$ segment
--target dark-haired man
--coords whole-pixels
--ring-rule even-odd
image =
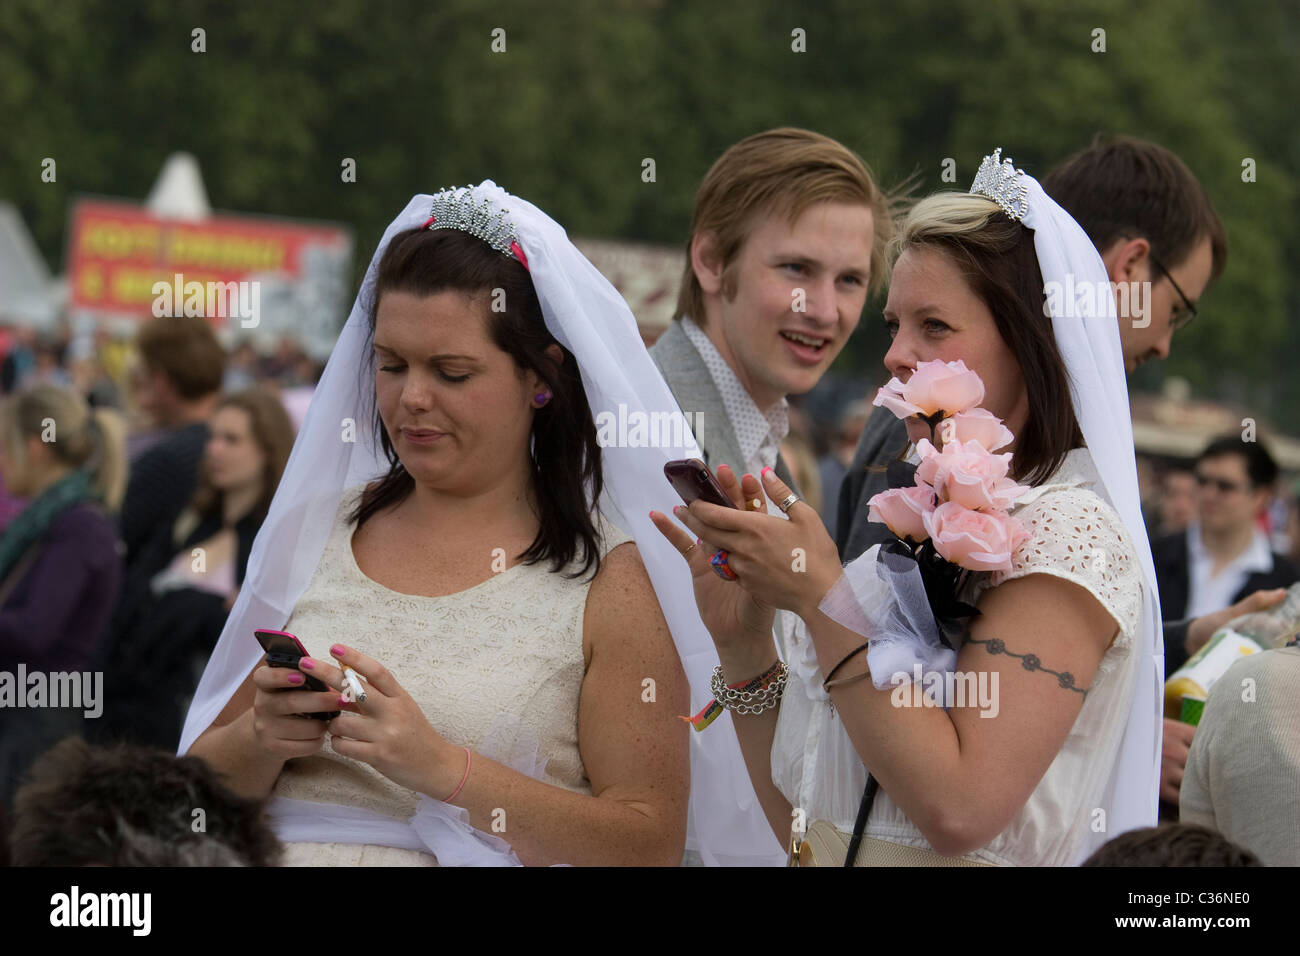
[[[220,396],[227,358],[209,322],[202,317],[163,317],[150,320],[137,335],[136,348],[141,360],[135,374],[135,401],[167,434],[131,463],[130,476],[120,514],[121,534],[127,549],[127,567],[133,565],[159,529],[169,529],[195,490],[199,465],[209,434],[207,423]]]
[[[1300,578],[1300,571],[1285,557],[1272,551],[1267,536],[1258,528],[1257,519],[1268,505],[1279,469],[1269,452],[1259,441],[1244,441],[1236,434],[1213,440],[1196,459],[1195,471],[1198,489],[1198,519],[1185,530],[1156,540],[1151,544],[1164,619],[1198,618],[1222,609],[1261,589],[1285,588]],[[1186,646],[1166,646],[1166,670],[1169,675],[1188,659]]]

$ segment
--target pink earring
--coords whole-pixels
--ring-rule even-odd
[[[540,408],[546,405],[552,397],[550,391],[543,391],[535,396],[536,407]]]

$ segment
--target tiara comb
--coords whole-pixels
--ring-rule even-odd
[[[517,237],[515,226],[508,216],[509,209],[492,210],[493,200],[488,197],[480,197],[472,185],[439,190],[432,198],[430,217],[422,226],[431,230],[446,229],[457,229],[480,239],[502,254],[516,259],[527,269],[528,263]]]
[[[1012,220],[1021,221],[1028,211],[1028,189],[1024,172],[1014,166],[1011,159],[1001,159],[1002,148],[998,147],[992,154],[984,157],[970,189],[970,194],[981,195],[997,203]]]

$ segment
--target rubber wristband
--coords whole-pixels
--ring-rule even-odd
[[[869,647],[870,642],[866,642],[847,654],[841,661],[834,666],[823,682],[823,689],[826,690],[831,680],[838,671],[852,658]]]
[[[467,762],[464,774],[460,782],[453,792],[441,802],[447,803],[451,802],[462,790],[468,778],[472,759],[472,754],[469,747],[464,747],[467,757]]]

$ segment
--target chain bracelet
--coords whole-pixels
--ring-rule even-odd
[[[711,688],[716,702],[725,709],[730,710],[742,715],[753,715],[760,714],[778,705],[786,684],[787,672],[784,665],[780,666],[776,676],[768,686],[754,691],[748,691],[733,689],[726,684],[722,672],[721,664],[715,667],[711,681]]]

